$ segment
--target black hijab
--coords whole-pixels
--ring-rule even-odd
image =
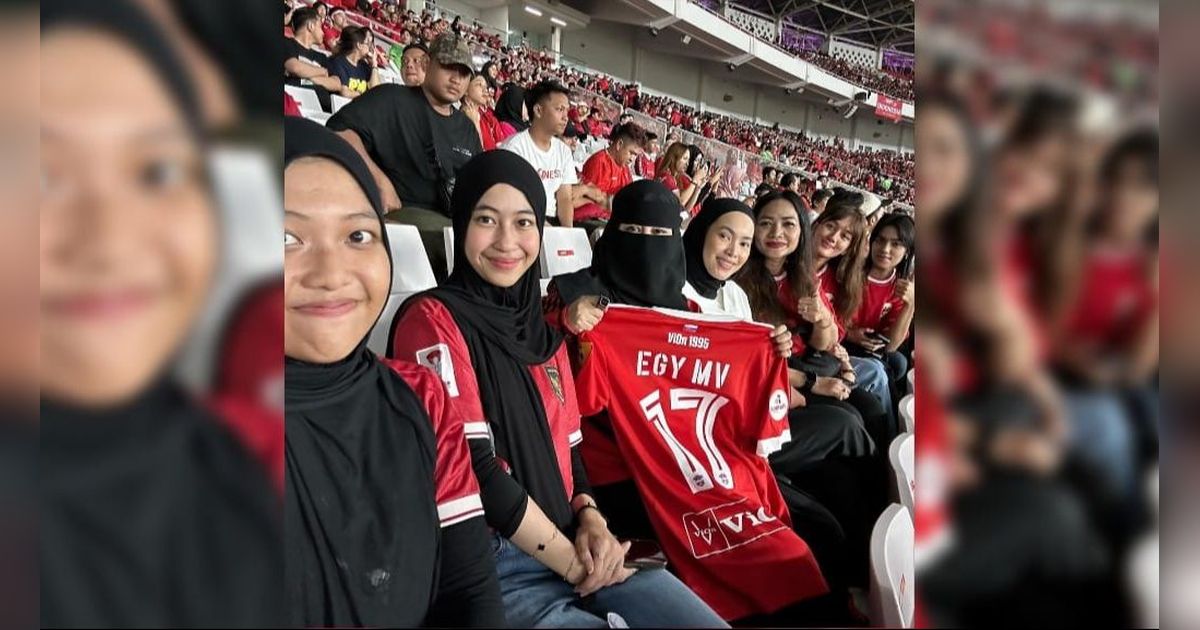
[[[483,409],[492,432],[496,455],[509,463],[512,475],[560,529],[570,525],[572,515],[555,455],[542,397],[529,369],[549,361],[559,349],[563,338],[542,317],[537,264],[530,267],[514,287],[500,288],[485,281],[469,263],[464,246],[474,208],[487,191],[497,184],[508,184],[522,192],[536,216],[539,234],[545,224],[546,198],[539,176],[522,157],[507,151],[491,151],[477,155],[462,167],[452,198],[455,262],[454,271],[442,286],[417,296],[433,298],[443,303],[453,317],[465,341],[475,370]],[[393,336],[396,324],[403,316],[399,312],[393,322]]]
[[[284,569],[279,547],[278,497],[271,488],[266,471],[212,413],[170,378],[170,361],[154,383],[125,401],[103,408],[43,396],[40,417],[40,602],[42,627],[250,627],[279,625],[284,617],[278,584]],[[68,26],[108,33],[135,49],[152,69],[199,139],[200,109],[184,67],[152,21],[131,3],[49,0],[41,4],[43,35]]]
[[[560,295],[568,304],[585,295],[601,295],[616,303],[647,307],[661,307],[687,311],[687,304],[682,292],[686,277],[685,249],[680,237],[681,207],[677,196],[660,182],[653,180],[640,180],[622,188],[613,198],[611,217],[603,234],[596,244],[590,268],[558,276],[554,280]],[[621,229],[624,224],[655,226],[672,230],[671,236],[654,236],[631,233]]]
[[[687,258],[687,282],[702,296],[713,300],[726,281],[716,279],[709,272],[704,264],[704,248],[709,229],[722,216],[731,212],[740,212],[754,220],[753,211],[742,202],[731,198],[711,198],[704,205],[702,209],[693,219],[683,237],[684,246]]]
[[[495,111],[496,116],[499,121],[508,123],[514,127],[518,133],[529,128],[529,123],[522,118],[522,108],[526,96],[524,88],[514,83],[509,83],[505,87],[496,104]]]
[[[433,602],[440,555],[439,524],[433,490],[436,453],[432,424],[421,402],[397,373],[379,361],[366,346],[369,330],[343,360],[321,365],[285,357],[286,558],[288,564],[285,585],[290,622],[296,625],[410,627],[422,624]],[[364,162],[350,146],[332,132],[312,121],[290,117],[284,119],[285,165],[300,158],[317,157],[331,160],[347,170],[366,194],[380,222],[384,246],[389,252],[379,192]]]

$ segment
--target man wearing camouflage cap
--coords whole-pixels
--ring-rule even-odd
[[[424,82],[419,86],[381,85],[371,89],[342,108],[326,123],[363,155],[380,188],[389,221],[414,225],[418,228],[439,281],[446,276],[445,251],[442,228],[450,225],[449,197],[459,168],[483,148],[474,122],[452,106],[463,98],[473,72],[473,61],[466,41],[453,32],[445,32],[429,45],[429,63]]]

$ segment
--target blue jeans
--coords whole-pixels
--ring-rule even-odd
[[[886,413],[891,425],[895,425],[895,410],[893,406],[888,373],[882,362],[877,359],[851,356],[850,361],[856,375],[855,388],[863,390],[876,396],[879,400]],[[889,445],[876,445],[880,448],[886,450]]]
[[[1135,436],[1129,415],[1121,399],[1115,395],[1100,391],[1066,391],[1065,398],[1069,419],[1069,430],[1068,443],[1081,459],[1102,476],[1108,486],[1108,490],[1118,496],[1128,498],[1136,492],[1139,481],[1137,472]]]
[[[654,627],[729,628],[728,624],[680,581],[664,569],[641,569],[623,583],[607,587],[585,598],[576,595],[571,585],[508,540],[494,535],[492,544],[508,625],[514,628],[597,628],[614,627],[611,612],[631,627]]]

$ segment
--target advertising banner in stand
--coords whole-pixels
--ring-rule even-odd
[[[894,98],[879,94],[877,98],[877,103],[875,113],[877,117],[889,120],[893,122],[899,122],[902,117],[902,101]]]

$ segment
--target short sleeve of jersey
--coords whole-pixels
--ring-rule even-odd
[[[575,385],[580,415],[591,416],[598,414],[608,406],[609,396],[609,385],[604,364],[603,353],[598,351],[589,333],[584,333],[580,339],[580,352],[583,356],[579,373]]]
[[[457,415],[456,408],[448,401],[444,388],[433,374],[419,366],[398,360],[386,360],[387,365],[404,379],[420,399],[433,425],[436,444],[435,483],[435,497],[440,526],[447,527],[484,514],[479,488],[472,466],[471,457],[463,430],[463,424]]]
[[[606,186],[608,177],[605,171],[601,154],[598,152],[589,157],[582,167],[582,174],[580,178],[583,182],[596,185],[603,190]],[[611,191],[605,190],[606,193],[611,194]]]
[[[770,385],[759,390],[759,394],[755,400],[748,401],[747,417],[759,425],[748,427],[757,438],[754,450],[757,455],[766,458],[791,441],[790,424],[788,420],[789,405],[790,401],[788,376],[785,360],[775,355],[772,348],[768,346],[768,350],[761,352],[762,364],[766,366],[764,381]]]
[[[465,340],[448,310],[435,299],[420,299],[417,303],[405,309],[394,329],[391,341],[392,356],[397,359],[413,362],[431,370],[443,383],[449,403],[456,408],[461,417],[467,439],[487,439],[491,436],[484,416],[478,386]]]

